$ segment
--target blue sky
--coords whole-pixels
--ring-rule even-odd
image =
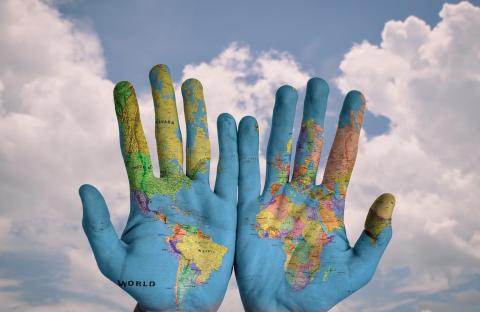
[[[73,17],[91,25],[100,36],[106,59],[108,77],[114,81],[127,79],[144,88],[148,87],[146,74],[152,65],[161,62],[169,65],[174,79],[179,80],[184,65],[209,60],[220,52],[232,41],[247,43],[253,50],[263,50],[274,49],[291,53],[302,65],[316,75],[331,77],[338,74],[338,65],[345,53],[351,48],[352,44],[367,40],[378,45],[381,32],[386,21],[391,20],[402,20],[412,14],[434,26],[439,20],[438,14],[444,1],[363,1],[361,5],[356,1],[302,1],[301,5],[294,4],[290,1],[246,1],[236,2],[214,1],[203,2],[195,1],[133,1],[122,0],[113,2],[107,1],[96,2],[80,0],[69,2],[59,7],[60,11],[68,17]],[[453,4],[459,1],[448,1]]]
[[[365,40],[377,44],[381,41],[381,32],[386,20],[402,20],[413,14],[434,26],[439,20],[438,13],[444,1],[363,1],[361,5],[356,1],[303,1],[301,5],[295,5],[288,1],[248,1],[236,2],[214,1],[203,2],[195,1],[116,1],[114,6],[111,1],[94,2],[78,0],[59,6],[60,11],[69,18],[77,19],[95,30],[100,37],[105,56],[108,76],[112,81],[129,80],[142,92],[149,88],[146,74],[154,64],[163,63],[168,65],[175,80],[180,79],[185,64],[204,62],[211,59],[232,42],[246,43],[255,51],[274,49],[291,53],[302,66],[313,76],[320,76],[328,81],[339,74],[338,66],[343,56],[354,44]],[[388,118],[367,113],[365,127],[370,136],[388,131]],[[332,85],[329,108],[338,112],[343,98]],[[336,117],[327,121],[327,126],[335,126]]]
[[[393,192],[398,200],[393,219],[393,238],[372,281],[364,288],[334,308],[332,312],[383,311],[407,312],[480,311],[480,240],[478,200],[480,140],[475,134],[480,132],[478,99],[480,95],[480,1],[304,1],[295,3],[286,1],[156,1],[6,0],[0,2],[0,196],[0,299],[5,310],[37,312],[131,311],[134,301],[100,274],[81,226],[82,213],[77,191],[82,182],[95,184],[105,196],[116,231],[121,232],[128,216],[128,183],[118,145],[118,131],[111,92],[116,81],[131,80],[135,85],[141,106],[143,125],[153,154],[153,110],[148,83],[148,72],[155,63],[169,64],[175,83],[193,76],[204,82],[214,166],[217,157],[215,119],[223,110],[232,113],[238,120],[246,114],[255,114],[262,128],[261,147],[266,147],[274,90],[286,82],[300,89],[298,113],[302,110],[303,90],[309,76],[319,76],[329,81],[330,93],[326,124],[326,150],[330,146],[344,94],[350,89],[359,89],[366,95],[368,112],[346,204],[346,229],[352,244],[361,232],[370,203],[382,192]],[[236,286],[231,283],[221,311],[243,311]],[[266,160],[261,154],[262,169]]]

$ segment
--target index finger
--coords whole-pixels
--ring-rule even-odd
[[[153,177],[152,165],[146,140],[140,118],[139,108],[133,87],[128,81],[123,81],[116,84],[114,91],[114,98],[116,114],[118,122],[120,135],[120,144],[131,188],[139,190],[144,180]]]

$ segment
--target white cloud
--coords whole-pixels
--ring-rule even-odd
[[[124,190],[128,192],[115,135],[117,129],[112,101],[112,82],[105,78],[104,62],[100,43],[94,33],[82,31],[73,23],[61,17],[56,10],[40,1],[29,0],[25,1],[1,1],[0,6],[0,40],[2,47],[0,54],[0,132],[2,136],[0,175],[1,214],[0,218],[2,274],[16,280],[16,284],[0,286],[4,308],[34,311],[73,311],[80,310],[116,311],[122,304],[117,304],[120,291],[99,274],[80,226],[81,210],[77,190],[80,184],[87,181],[100,184],[111,201],[117,198],[116,194]],[[119,207],[111,204],[113,218],[126,215],[128,207]],[[126,296],[121,295],[124,307],[132,306],[132,302],[125,303]],[[52,289],[41,299],[43,289]],[[92,303],[85,307],[85,297]]]
[[[309,77],[290,54],[273,50],[254,53],[247,46],[231,43],[226,49],[208,63],[192,64],[184,67],[182,80],[194,77],[203,83],[209,117],[209,128],[211,142],[216,142],[216,117],[224,112],[232,114],[238,122],[246,115],[253,115],[258,121],[261,140],[265,143],[263,139],[267,137],[274,103],[274,96],[277,89],[284,84],[288,84],[300,90],[304,88]],[[215,160],[218,153],[218,144],[212,144],[212,154]],[[260,163],[263,175],[265,164],[263,153],[260,157]]]
[[[251,115],[257,117],[261,137],[265,137],[270,128],[269,123],[273,109],[275,91],[280,86],[287,83],[299,89],[304,88],[309,77],[307,73],[303,70],[290,54],[273,50],[255,54],[246,46],[232,43],[222,52],[209,62],[188,65],[184,68],[182,80],[194,77],[202,82],[209,116],[209,127],[211,143],[216,141],[216,117],[223,112],[227,112],[233,115],[238,123],[245,115]],[[236,284],[232,281],[230,285],[223,304],[219,311],[243,311]],[[214,142],[212,147],[213,164],[217,161],[218,146]],[[265,166],[265,157],[261,154],[260,161],[263,175]],[[180,99],[179,85],[177,85],[177,99]],[[214,181],[213,175],[210,180]]]
[[[342,74],[337,80],[340,90],[361,89],[367,97],[372,113],[388,116],[393,123],[390,132],[369,140],[363,136],[347,204],[347,225],[352,242],[361,230],[368,206],[379,193],[389,191],[397,195],[397,207],[394,217],[394,238],[371,285],[337,307],[336,311],[366,311],[374,303],[385,311],[410,304],[419,310],[447,311],[449,307],[429,299],[429,295],[446,294],[468,283],[480,273],[480,235],[477,224],[480,214],[475,196],[480,174],[476,161],[480,158],[479,129],[480,59],[480,9],[466,2],[456,5],[445,5],[440,13],[441,21],[433,29],[417,17],[386,23],[379,46],[364,42],[353,47],[341,63]],[[120,229],[125,221],[128,209],[128,186],[119,149],[112,95],[113,83],[106,78],[104,58],[99,40],[92,31],[66,20],[53,8],[37,0],[15,1],[0,1],[0,131],[2,138],[0,149],[0,195],[2,199],[0,217],[0,255],[4,267],[0,268],[0,300],[6,307],[34,311],[85,311],[85,297],[91,305],[86,310],[105,311],[130,310],[134,302],[99,274],[80,226],[81,210],[76,188],[83,182],[97,184],[105,194],[115,225]],[[185,66],[182,79],[194,77],[202,81],[206,97],[215,167],[217,151],[215,118],[225,110],[239,119],[248,113],[259,118],[264,146],[276,88],[285,82],[302,89],[309,77],[291,55],[276,51],[253,52],[246,46],[233,43],[211,61]],[[42,286],[14,265],[6,267],[16,259],[30,265],[39,265],[34,274],[50,277],[64,293],[47,295],[49,302],[33,304],[26,299]],[[140,94],[142,116],[153,155],[153,107],[149,94]],[[242,311],[235,284],[231,282],[222,310]],[[471,305],[475,292],[463,291],[448,296],[453,305]],[[383,296],[375,296],[372,286],[391,290]],[[177,100],[181,102],[177,82]]]
[[[478,222],[480,215],[477,198],[480,173],[478,162],[480,155],[479,123],[480,107],[477,102],[480,97],[480,9],[467,2],[455,5],[445,4],[440,13],[441,21],[433,29],[419,18],[412,16],[403,21],[389,21],[384,27],[381,44],[377,45],[366,42],[356,45],[346,54],[340,66],[342,73],[337,79],[338,86],[344,93],[353,88],[361,90],[366,94],[369,109],[374,113],[387,116],[393,124],[390,132],[369,140],[363,135],[348,202],[347,223],[351,221],[354,239],[361,229],[353,224],[366,209],[375,196],[384,191],[393,192],[397,198],[397,206],[394,216],[394,238],[381,264],[381,271],[391,272],[400,267],[407,267],[410,273],[393,283],[392,292],[435,293],[451,290],[476,278],[480,272],[480,259],[478,251]],[[392,301],[391,296],[386,295],[384,302]],[[416,303],[422,303],[422,296],[418,296]],[[430,303],[423,303],[426,310]],[[367,296],[368,289],[361,293]]]
[[[105,63],[100,43],[94,31],[63,18],[54,7],[37,0],[15,1],[0,2],[0,131],[2,138],[0,149],[0,195],[2,199],[0,221],[2,267],[0,271],[0,296],[3,305],[7,308],[34,311],[70,311],[85,310],[106,311],[131,310],[134,304],[122,291],[103,277],[98,270],[81,228],[81,208],[77,190],[78,186],[86,182],[97,185],[106,197],[113,220],[119,230],[126,221],[128,209],[128,184],[118,145],[118,137],[112,95],[113,83],[106,78]],[[204,85],[210,119],[210,135],[214,152],[214,166],[217,157],[216,118],[222,111],[228,111],[238,119],[247,113],[259,116],[262,128],[266,129],[273,105],[275,89],[281,84],[305,85],[308,76],[289,54],[271,50],[253,54],[247,46],[232,44],[208,63],[186,65],[182,80],[191,77],[199,78]],[[149,94],[140,94],[143,121],[153,155],[153,106]],[[242,309],[235,282],[231,281],[224,308],[229,311]],[[31,274],[22,274],[20,262],[31,270]],[[48,287],[50,291],[41,298],[39,293]],[[177,84],[177,99],[181,100]]]

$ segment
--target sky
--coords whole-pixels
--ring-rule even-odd
[[[81,207],[77,192],[81,183],[93,183],[104,193],[117,232],[121,233],[128,214],[128,183],[120,153],[112,94],[114,84],[121,80],[130,80],[137,90],[144,127],[153,154],[153,108],[148,87],[148,71],[154,64],[163,63],[170,67],[177,91],[182,81],[193,76],[204,84],[214,164],[218,155],[215,122],[220,112],[229,112],[239,121],[244,115],[254,115],[259,121],[262,147],[261,168],[265,168],[264,159],[275,89],[288,83],[299,90],[296,135],[306,81],[315,75],[329,81],[330,93],[326,124],[327,148],[331,143],[343,97],[351,89],[361,90],[366,96],[368,109],[346,205],[346,226],[349,239],[354,242],[362,230],[368,207],[380,193],[390,192],[396,195],[397,204],[393,218],[393,238],[372,281],[365,287],[336,306],[332,311],[480,311],[480,238],[478,201],[475,197],[480,180],[479,98],[480,92],[480,1],[436,1],[305,1],[294,3],[286,1],[249,1],[230,3],[223,1],[167,1],[5,0],[0,3],[0,218],[0,301],[5,308],[14,311],[131,311],[135,302],[100,274],[81,227]],[[233,278],[220,311],[243,311]]]

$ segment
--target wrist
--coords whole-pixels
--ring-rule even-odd
[[[141,308],[139,304],[137,302],[136,308],[135,306],[134,312],[150,312],[146,310]]]
[[[137,303],[133,312],[157,312],[168,311],[166,310],[151,310],[143,308]]]

